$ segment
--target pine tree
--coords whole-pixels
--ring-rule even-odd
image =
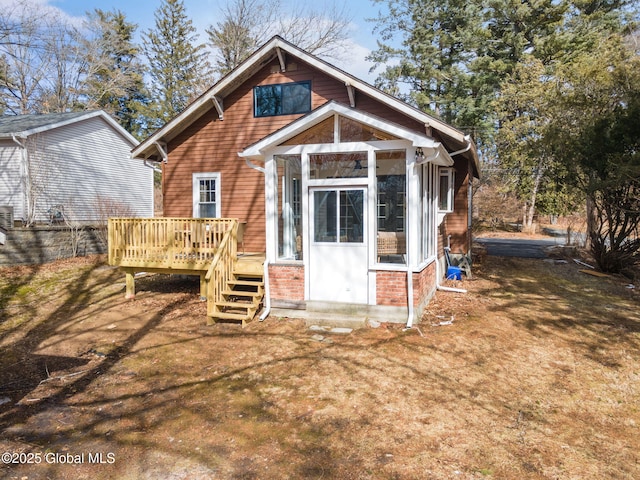
[[[385,65],[385,69],[377,80],[377,86],[392,94],[396,95],[424,110],[430,111],[448,122],[460,125],[471,125],[475,120],[475,106],[467,101],[473,99],[471,78],[467,67],[472,53],[475,49],[481,24],[479,1],[447,0],[440,1],[428,0],[411,2],[404,0],[388,0],[388,14],[376,18],[378,25],[376,29],[382,34],[383,42],[379,42],[379,48],[369,57],[378,65]],[[397,44],[399,39],[402,46],[396,47],[390,45]]]
[[[86,82],[89,107],[98,107],[115,116],[121,125],[134,136],[141,137],[141,113],[148,100],[144,82],[144,66],[138,57],[140,49],[132,41],[137,26],[126,21],[125,15],[119,11],[107,12],[97,9],[89,17],[91,30],[95,31],[95,37],[86,41],[88,56],[89,72]]]
[[[186,15],[183,0],[164,0],[155,13],[155,28],[143,33],[143,50],[148,60],[149,66],[151,104],[147,110],[147,129],[151,131],[160,127],[179,113],[208,86],[211,76],[211,70],[208,62],[204,44],[197,44],[198,36],[192,22]]]

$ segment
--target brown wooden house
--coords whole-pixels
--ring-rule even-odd
[[[163,173],[164,216],[175,218],[236,218],[244,229],[242,251],[263,253],[267,264],[264,277],[267,310],[281,308],[320,311],[337,307],[390,320],[400,318],[409,322],[418,319],[444,274],[443,248],[450,241],[451,251],[466,254],[470,249],[470,180],[478,174],[478,157],[472,140],[461,131],[385,93],[276,36],[196,100],[188,108],[134,149],[133,157],[161,162]]]

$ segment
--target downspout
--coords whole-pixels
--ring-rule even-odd
[[[264,311],[260,316],[258,321],[262,322],[269,316],[271,308],[270,293],[269,270],[269,261],[267,256],[264,263],[263,268],[263,274],[265,294]],[[247,166],[264,174],[266,174],[266,168],[253,164],[246,156],[245,161]]]
[[[24,172],[24,190],[23,195],[22,218],[23,222],[29,219],[30,203],[29,191],[31,188],[31,182],[28,161],[27,156],[26,145],[23,145],[16,137],[13,132],[11,135],[12,140],[17,144],[21,151],[21,154]]]
[[[441,273],[440,272],[440,263],[436,258],[436,289],[438,290],[450,292],[461,293],[467,293],[467,289],[462,289],[450,287],[447,287],[440,284]]]
[[[471,237],[470,237],[472,225],[471,226],[472,212],[472,190],[471,192],[472,184],[471,163],[471,159],[468,162],[468,168],[469,176],[467,196],[468,196],[467,203],[468,201],[468,213],[467,211],[468,218],[467,222],[468,242],[468,249],[471,245]],[[467,143],[466,147],[462,149],[449,154],[452,157],[466,152],[470,150],[472,145],[471,138],[468,134],[463,138]]]

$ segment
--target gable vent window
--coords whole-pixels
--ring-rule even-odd
[[[293,83],[258,86],[254,87],[254,113],[255,117],[261,117],[305,113],[311,111],[311,81]]]

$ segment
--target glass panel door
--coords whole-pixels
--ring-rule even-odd
[[[366,304],[368,300],[368,257],[366,213],[366,187],[355,188],[349,187],[336,188],[318,187],[310,190],[309,200],[312,222],[310,226],[311,244],[309,260],[310,300]]]

